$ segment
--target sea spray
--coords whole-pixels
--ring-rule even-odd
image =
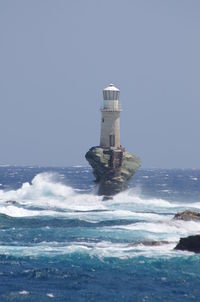
[[[95,300],[100,294],[102,301],[144,300],[151,301],[179,301],[181,292],[181,301],[189,301],[186,295],[191,292],[194,300],[198,301],[199,293],[199,256],[192,253],[173,250],[181,236],[187,236],[200,231],[200,223],[196,221],[189,221],[173,220],[174,215],[184,209],[200,209],[199,186],[200,172],[196,171],[170,170],[140,170],[128,190],[121,193],[106,201],[94,194],[91,169],[83,167],[55,168],[35,168],[1,167],[0,216],[0,262],[1,266],[0,277],[1,284],[0,291],[0,300],[4,301],[15,300],[46,302],[50,298],[55,301],[65,301],[72,296],[77,301],[91,293]]]

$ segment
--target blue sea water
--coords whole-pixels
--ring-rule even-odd
[[[173,250],[180,238],[200,232],[200,223],[192,221],[181,221],[173,220],[174,214],[185,209],[200,210],[200,170],[139,170],[130,183],[128,190],[117,195],[111,200],[105,201],[95,194],[96,190],[91,169],[86,167],[53,168],[1,166],[0,171],[0,302],[9,301],[132,301],[200,301],[200,256],[192,253]]]

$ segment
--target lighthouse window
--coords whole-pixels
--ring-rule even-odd
[[[102,118],[102,122],[104,122],[104,118]]]

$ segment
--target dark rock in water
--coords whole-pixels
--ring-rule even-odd
[[[169,244],[169,241],[165,241],[163,240],[159,241],[151,240],[148,240],[144,241],[138,241],[134,243],[129,244],[129,246],[136,246],[140,245],[147,246],[158,246],[166,244]]]
[[[183,220],[187,221],[191,220],[200,221],[200,214],[199,212],[186,210],[187,211],[180,212],[175,215],[174,218],[175,219]]]
[[[96,181],[99,185],[98,195],[104,195],[106,199],[109,196],[119,193],[127,188],[128,181],[135,173],[140,166],[140,159],[126,151],[122,148],[111,148],[93,147],[86,153],[85,157],[93,169],[93,173],[96,179]]]
[[[111,196],[107,195],[103,194],[103,195],[103,199],[101,200],[105,201],[109,200],[113,200],[113,196],[109,195]],[[102,195],[102,194],[100,194],[99,190],[98,193],[100,195]],[[101,187],[101,189],[102,189],[102,188]]]
[[[6,203],[14,205],[19,204],[14,200],[10,200],[6,201]]]
[[[176,247],[174,248],[177,250],[189,251],[197,253],[200,253],[200,235],[193,235],[195,236],[191,236],[184,238],[180,238],[180,240]]]

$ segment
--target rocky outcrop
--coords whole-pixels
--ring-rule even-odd
[[[188,251],[198,253],[200,253],[200,235],[192,235],[194,236],[189,236],[185,238],[180,238],[180,240],[176,247],[174,248],[177,250]]]
[[[93,147],[86,153],[85,157],[93,169],[93,173],[96,179],[96,182],[99,183],[99,192],[98,190],[99,195],[111,196],[127,188],[128,181],[135,173],[140,166],[140,159],[121,148],[116,149],[112,148]]]
[[[176,214],[175,213],[174,219],[182,220],[187,221],[192,220],[196,221],[200,221],[200,212],[185,210],[187,211],[180,212]]]
[[[189,236],[184,238],[180,238],[179,242],[175,248],[177,250],[189,251],[197,253],[200,253],[200,235],[192,235],[194,236]],[[188,221],[200,221],[200,212],[195,211],[185,210],[185,211],[177,213],[174,217],[173,219]]]

